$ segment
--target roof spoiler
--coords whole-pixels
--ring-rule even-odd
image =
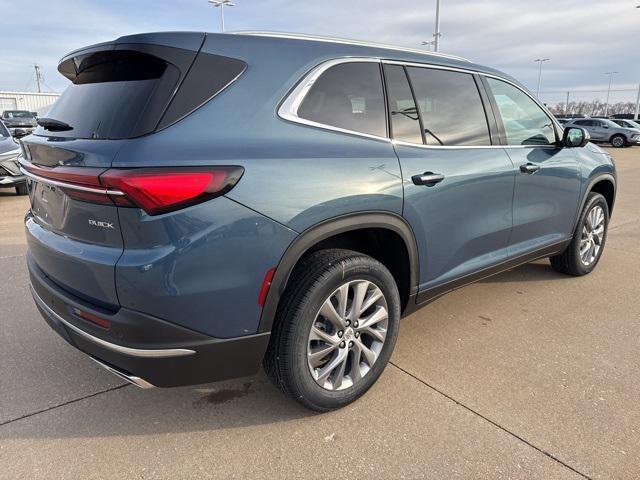
[[[118,50],[130,50],[155,56],[164,60],[176,66],[181,70],[190,65],[194,55],[198,53],[204,42],[206,34],[201,32],[165,32],[161,33],[149,33],[124,36],[112,41],[92,45],[71,52],[60,60],[58,66],[58,71],[69,80],[74,81],[81,70],[83,60],[98,52]]]

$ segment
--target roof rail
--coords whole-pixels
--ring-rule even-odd
[[[470,62],[468,59],[454,55],[437,52],[427,51],[424,50],[380,43],[348,39],[333,37],[282,32],[266,31],[237,31],[232,33],[238,35],[244,35],[305,40],[312,41],[343,44],[370,47],[400,51],[442,57],[461,61]]]

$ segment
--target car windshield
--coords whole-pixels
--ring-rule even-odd
[[[6,118],[12,119],[13,118],[26,118],[31,119],[35,118],[35,114],[33,112],[25,111],[6,111],[3,113],[3,117]]]

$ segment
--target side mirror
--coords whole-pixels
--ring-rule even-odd
[[[12,136],[17,139],[21,138],[27,135],[27,133],[26,131],[22,129],[17,128],[12,131]]]
[[[589,142],[590,138],[589,133],[585,130],[581,128],[577,127],[569,127],[564,129],[563,136],[563,146],[570,148],[583,147]]]

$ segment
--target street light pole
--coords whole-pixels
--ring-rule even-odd
[[[422,41],[421,43],[423,46],[427,46],[431,51],[431,46],[435,44],[435,40],[431,40],[433,41]]]
[[[440,29],[440,0],[436,0],[436,12],[434,40],[434,51],[437,52],[439,51],[439,41],[441,36]]]
[[[540,63],[539,64],[538,80],[537,85],[537,91],[536,95],[539,100],[540,94],[541,80],[542,68],[542,64],[545,62],[551,60],[548,58],[540,58],[533,61]]]
[[[609,80],[606,99],[605,106],[604,116],[607,117],[608,115],[608,110],[610,95],[611,88],[613,75],[614,75],[620,72],[616,72],[612,71],[613,72],[604,72],[606,73],[604,74],[609,76]]]
[[[221,31],[223,34],[225,31],[224,10],[224,7],[227,6],[231,7],[236,5],[230,0],[207,0],[216,7],[220,8]]]

